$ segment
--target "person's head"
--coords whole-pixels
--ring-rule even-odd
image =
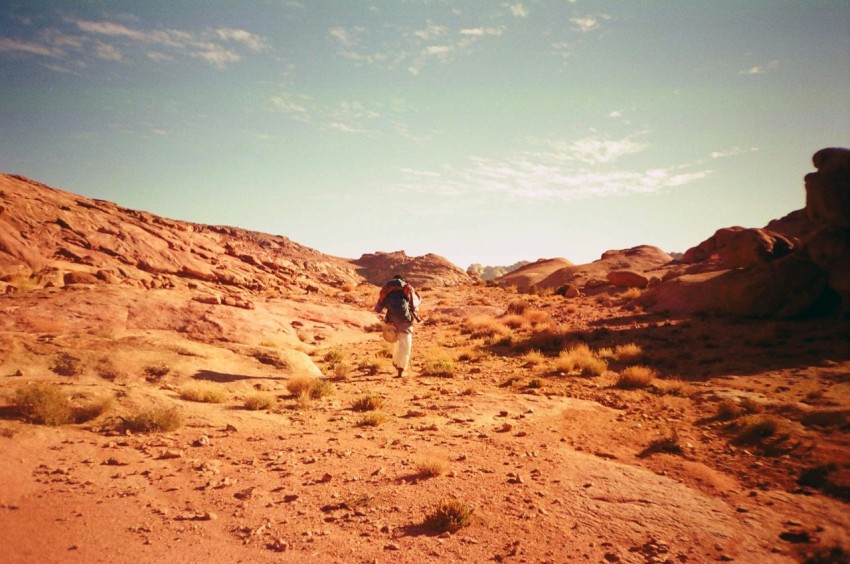
[[[394,279],[400,280],[404,280],[403,279],[402,275],[398,274],[395,274],[394,277]]]

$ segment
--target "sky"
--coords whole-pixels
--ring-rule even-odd
[[[850,3],[846,0],[194,0],[3,0],[0,4],[0,171],[23,175],[60,189],[179,220],[238,227],[283,236],[328,254],[354,259],[365,253],[403,250],[412,257],[435,252],[464,269],[472,263],[495,266],[563,256],[577,264],[593,261],[606,251],[646,244],[681,253],[727,226],[759,227],[805,205],[804,175],[812,171],[811,154],[826,146],[850,147]]]

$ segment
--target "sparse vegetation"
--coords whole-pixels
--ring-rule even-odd
[[[433,457],[427,457],[416,462],[416,469],[419,476],[428,478],[440,476],[446,473],[448,466],[447,462],[441,458]]]
[[[521,359],[523,363],[523,366],[529,367],[536,366],[544,362],[545,362],[545,357],[540,350],[532,349],[524,354]]]
[[[160,380],[164,377],[170,372],[170,368],[163,363],[158,363],[160,364],[150,365],[144,368],[145,379],[149,382],[156,382]]]
[[[81,372],[80,359],[66,352],[63,352],[58,354],[51,366],[51,371],[58,375],[67,377],[77,375]]]
[[[740,418],[737,423],[737,433],[732,442],[743,445],[760,443],[764,440],[776,436],[782,427],[782,420],[775,416],[769,415],[758,414],[754,415],[747,415]]]
[[[522,299],[515,299],[508,304],[507,309],[507,313],[521,315],[527,311],[531,306],[526,300]]]
[[[607,362],[595,355],[588,345],[581,343],[565,351],[561,352],[555,363],[555,370],[558,372],[563,372],[568,374],[575,373],[588,376],[597,376],[603,374],[607,369]]]
[[[427,528],[439,533],[448,532],[453,533],[471,524],[474,509],[466,503],[456,498],[445,498],[439,502],[432,512],[427,515],[423,524]]]
[[[733,400],[727,398],[718,403],[716,416],[714,417],[719,420],[726,421],[735,419],[743,415],[745,411]]]
[[[249,410],[256,411],[270,409],[276,404],[276,397],[270,393],[257,392],[246,396],[243,402],[244,407]]]
[[[454,376],[454,363],[450,360],[442,358],[433,358],[425,361],[423,365],[421,373],[427,376],[431,376],[450,377]]]
[[[638,298],[642,295],[642,291],[638,288],[634,287],[630,287],[620,296],[624,299],[630,301],[634,300]]]
[[[370,394],[361,397],[354,401],[351,408],[355,411],[365,412],[378,410],[382,408],[384,404],[384,400],[381,396]]]
[[[364,414],[358,421],[357,426],[362,427],[376,427],[380,425],[386,421],[386,415],[380,412],[376,411],[372,411]]]
[[[613,358],[619,362],[635,362],[641,359],[644,355],[642,348],[638,345],[634,343],[630,343],[616,346],[613,351]]]
[[[350,373],[351,369],[351,365],[346,362],[337,362],[333,367],[333,372],[335,379],[340,380],[346,380]]]
[[[183,421],[182,413],[176,407],[155,407],[127,417],[121,417],[116,427],[118,431],[123,432],[143,433],[164,432],[174,431],[182,425]]]
[[[224,403],[228,398],[227,394],[222,390],[212,385],[202,384],[191,384],[180,389],[179,393],[179,397],[184,400],[203,403]]]
[[[635,389],[647,387],[653,381],[656,376],[655,371],[648,367],[640,365],[634,365],[626,368],[618,374],[616,386],[623,389]]]
[[[13,404],[20,415],[29,422],[54,426],[68,423],[72,421],[73,413],[67,393],[56,385],[44,384],[30,384],[16,391]]]
[[[253,351],[252,356],[259,362],[265,365],[272,366],[277,369],[282,370],[289,368],[289,364],[286,360],[281,358],[276,352],[267,350],[260,349]]]
[[[343,361],[345,357],[344,353],[341,350],[335,349],[328,351],[323,355],[323,361],[331,363],[338,363]]]
[[[333,387],[328,381],[316,377],[303,376],[291,378],[286,385],[287,389],[292,395],[309,399],[318,399],[333,394]]]

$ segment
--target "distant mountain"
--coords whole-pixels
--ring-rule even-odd
[[[369,282],[375,284],[380,285],[397,274],[401,275],[414,286],[421,287],[432,286],[436,287],[455,286],[472,281],[467,273],[444,258],[435,254],[428,254],[417,257],[409,257],[403,250],[395,252],[380,252],[361,255],[359,259],[350,262],[357,267],[357,272]]]
[[[483,266],[479,263],[475,263],[469,266],[466,271],[470,276],[477,277],[483,280],[492,280],[498,278],[514,271],[530,263],[527,261],[520,261],[509,266]]]

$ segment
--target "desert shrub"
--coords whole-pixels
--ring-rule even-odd
[[[660,395],[668,395],[678,397],[686,397],[690,396],[694,393],[694,389],[689,385],[681,380],[673,379],[674,380],[663,381],[659,381],[653,384],[653,390]]]
[[[123,432],[127,431],[137,433],[168,432],[178,429],[183,424],[183,417],[181,412],[175,407],[156,407],[125,417],[121,417],[117,426],[118,430]]]
[[[13,402],[17,412],[29,422],[54,426],[69,423],[73,418],[73,410],[70,403],[70,399],[66,392],[57,386],[46,384],[32,384],[16,390]]]
[[[624,292],[621,297],[626,300],[634,300],[638,298],[642,295],[642,291],[638,288],[634,287],[630,287]]]
[[[525,328],[529,326],[528,322],[523,316],[516,314],[510,314],[505,316],[501,319],[501,323],[507,327],[511,329],[516,329]]]
[[[526,386],[529,389],[541,389],[543,386],[543,382],[542,380],[538,378],[533,378],[535,379],[530,380]]]
[[[77,423],[82,423],[93,420],[109,411],[113,408],[115,401],[112,396],[98,396],[84,401],[73,407],[73,420]]]
[[[362,412],[379,410],[384,404],[384,398],[377,395],[370,394],[361,397],[354,401],[352,405],[353,410]]]
[[[351,370],[351,366],[346,362],[337,362],[333,367],[333,373],[335,378],[339,380],[343,380],[347,379],[349,375]]]
[[[454,363],[450,360],[442,358],[433,358],[425,361],[422,368],[422,374],[428,376],[452,377],[454,374]]]
[[[330,382],[320,378],[305,376],[291,378],[286,385],[287,389],[292,395],[301,397],[303,396],[309,399],[318,399],[332,394],[333,388]]]
[[[448,470],[448,465],[446,461],[440,458],[434,457],[421,458],[416,463],[416,470],[418,475],[422,477],[435,477],[443,475]]]
[[[524,299],[515,299],[510,302],[507,307],[507,313],[521,315],[532,306]]]
[[[717,410],[715,417],[716,419],[726,421],[736,419],[744,414],[744,410],[733,400],[727,398],[718,403]]]
[[[850,553],[844,548],[840,546],[835,546],[831,547],[824,547],[816,549],[813,553],[807,555],[804,564],[850,564]]]
[[[243,405],[246,409],[254,411],[270,409],[277,403],[274,394],[257,392],[247,395],[243,401]]]
[[[150,365],[144,368],[144,372],[146,380],[150,382],[155,382],[160,380],[170,372],[170,368],[163,363],[159,363],[154,365]]]
[[[50,368],[55,374],[62,376],[73,376],[79,374],[81,370],[81,360],[66,352],[62,352],[55,358]]]
[[[565,331],[549,328],[547,328],[530,336],[526,341],[516,348],[519,352],[523,352],[531,350],[537,350],[545,354],[548,353],[552,354],[561,352],[569,338]]]
[[[638,457],[642,458],[647,457],[653,454],[660,453],[681,455],[685,452],[680,444],[677,431],[674,429],[670,436],[663,437],[653,440],[650,445],[638,454]]]
[[[103,379],[108,381],[113,382],[121,377],[121,373],[110,359],[104,358],[99,362],[95,368],[96,373]]]
[[[545,361],[545,357],[541,351],[533,349],[523,354],[522,358],[523,366],[529,367],[533,366],[537,366]]]
[[[224,391],[211,385],[197,384],[193,384],[185,386],[179,390],[179,397],[184,400],[205,403],[222,403],[228,400],[227,395]]]
[[[376,427],[380,425],[386,421],[386,415],[380,412],[376,411],[368,412],[361,416],[357,423],[357,426],[362,427]]]
[[[336,363],[340,362],[344,360],[344,353],[340,350],[335,349],[328,351],[324,354],[323,359],[325,362]]]
[[[427,515],[423,524],[427,528],[439,533],[448,532],[455,532],[471,524],[473,512],[473,508],[466,503],[458,499],[452,498],[445,498],[439,502],[435,508]]]
[[[474,386],[470,386],[466,388],[461,392],[461,395],[465,396],[469,396],[477,394],[477,390]]]
[[[742,416],[738,421],[737,430],[737,434],[734,439],[735,444],[756,444],[761,442],[776,435],[782,427],[782,422],[780,418],[770,415],[765,415],[758,414]]]
[[[620,362],[634,362],[642,358],[644,354],[642,348],[638,345],[634,343],[628,343],[630,344],[619,345],[614,348],[613,353],[613,357]]]
[[[648,367],[639,365],[626,367],[618,376],[616,386],[623,389],[635,389],[647,387],[652,382],[656,375],[654,370]]]
[[[468,334],[473,338],[491,338],[497,335],[505,335],[510,334],[511,330],[500,322],[495,318],[491,316],[481,315],[476,315],[468,318],[464,321],[462,329],[464,333]]]
[[[615,354],[613,349],[609,347],[604,347],[596,350],[596,356],[603,359],[607,361],[612,360],[616,360]]]
[[[529,309],[524,312],[523,317],[525,321],[535,327],[551,324],[551,319],[548,313],[537,309]]]
[[[607,369],[607,362],[595,355],[588,345],[581,343],[561,353],[555,363],[555,370],[559,372],[572,373],[577,372],[582,375],[602,375]]]
[[[457,353],[456,359],[460,362],[477,362],[483,359],[485,355],[485,353],[479,349],[472,347],[465,347]]]

